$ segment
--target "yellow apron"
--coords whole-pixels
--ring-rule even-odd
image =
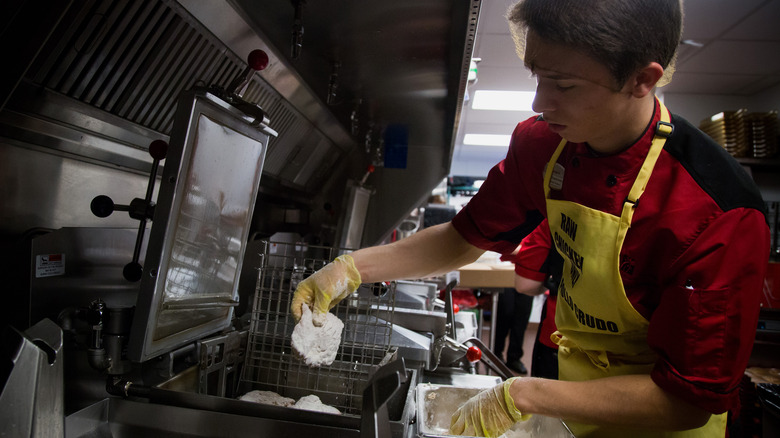
[[[559,345],[559,376],[561,380],[580,381],[629,374],[649,374],[657,358],[646,341],[649,323],[632,305],[627,298],[619,270],[619,255],[637,203],[645,188],[665,142],[672,130],[668,110],[661,104],[661,121],[658,125],[648,154],[624,204],[620,218],[573,202],[550,199],[550,190],[561,190],[566,169],[557,161],[567,142],[563,138],[547,166],[544,182],[548,219],[555,246],[565,261],[555,318],[558,331],[552,336],[552,341]],[[576,436],[623,437],[723,437],[725,433],[726,414],[712,416],[706,425],[698,429],[680,432],[617,429],[581,424],[569,424]]]

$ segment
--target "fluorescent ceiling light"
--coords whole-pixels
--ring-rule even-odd
[[[465,134],[463,144],[467,145],[484,146],[491,146],[508,147],[511,139],[511,135],[480,134]]]
[[[476,90],[473,97],[472,109],[483,110],[520,111],[532,111],[532,103],[536,92],[522,91],[488,90]]]

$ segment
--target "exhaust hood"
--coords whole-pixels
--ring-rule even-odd
[[[13,57],[7,87],[0,88],[0,172],[0,184],[14,188],[3,199],[2,232],[15,235],[33,227],[100,226],[81,202],[103,190],[106,178],[116,182],[117,197],[133,198],[137,193],[122,194],[123,187],[135,187],[152,166],[145,150],[153,140],[169,140],[178,95],[196,86],[226,86],[244,68],[247,54],[258,47],[268,53],[271,64],[250,81],[242,97],[262,107],[278,135],[268,146],[259,197],[253,232],[263,235],[289,230],[304,235],[324,234],[319,229],[335,229],[338,213],[344,211],[346,186],[363,180],[369,165],[377,168],[364,182],[372,194],[367,211],[362,241],[365,246],[383,241],[412,209],[425,202],[431,191],[449,172],[481,4],[480,0],[405,0],[401,1],[319,0],[223,0],[110,0],[66,3],[57,8],[36,8],[35,2],[11,2],[13,11],[0,37],[0,46]],[[33,179],[36,174],[95,174],[79,184],[78,190],[53,190]],[[15,172],[22,163],[36,163],[35,172]],[[294,224],[276,217],[295,217]],[[130,221],[111,226],[134,226]],[[20,218],[37,218],[35,223]]]

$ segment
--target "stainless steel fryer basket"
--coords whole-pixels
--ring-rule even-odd
[[[363,389],[374,371],[389,360],[394,352],[390,348],[395,291],[394,284],[363,284],[356,292],[330,310],[344,322],[341,344],[335,361],[329,366],[309,367],[292,351],[290,340],[295,323],[290,311],[291,298],[299,282],[324,266],[337,256],[349,252],[335,248],[286,243],[264,242],[251,314],[246,357],[239,384],[239,394],[254,389],[271,391],[296,400],[303,396],[313,394],[318,396],[322,402],[337,408],[345,415],[360,416]]]

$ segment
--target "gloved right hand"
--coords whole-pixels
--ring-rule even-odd
[[[300,321],[303,305],[307,305],[312,309],[313,325],[320,326],[324,323],[327,312],[343,299],[354,292],[361,285],[361,276],[355,266],[353,258],[349,255],[342,255],[301,282],[296,289],[293,296],[291,307],[291,312],[296,321]]]
[[[512,382],[519,378],[513,377],[493,387],[482,391],[463,404],[451,417],[450,433],[457,435],[465,435],[483,437],[497,437],[503,434],[517,422],[527,420],[531,415],[521,413],[516,407],[509,391]]]

